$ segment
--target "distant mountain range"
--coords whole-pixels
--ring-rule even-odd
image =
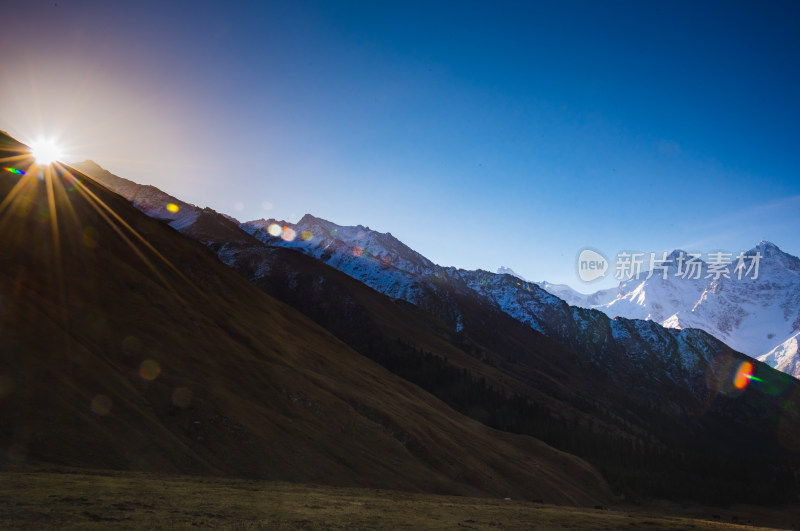
[[[624,281],[616,288],[606,289],[585,296],[567,286],[539,283],[541,287],[575,306],[600,310],[612,317],[651,320],[670,328],[698,328],[706,331],[735,349],[796,377],[800,377],[800,356],[798,352],[798,338],[800,334],[800,259],[784,252],[770,242],[763,241],[744,254],[749,257],[760,256],[757,278],[754,270],[748,275],[713,278],[708,272],[708,265],[702,260],[699,278],[685,277],[678,274],[679,258],[688,254],[678,249],[669,255],[666,278],[660,271],[648,278],[643,274],[641,278]]]
[[[763,242],[744,254],[748,256],[761,255],[758,277],[708,279],[705,261],[698,279],[677,276],[677,258],[682,251],[676,250],[667,257],[671,262],[666,279],[660,274],[641,280],[633,279],[620,283],[619,287],[601,290],[587,295],[577,292],[567,285],[544,282],[526,283],[527,288],[534,284],[571,305],[599,310],[610,316],[654,321],[668,328],[696,328],[706,331],[733,348],[795,377],[800,377],[800,259],[783,252],[772,243]],[[438,270],[442,274],[454,269],[439,267],[389,234],[381,234],[363,226],[345,227],[308,215],[295,224],[274,220],[256,220],[240,224],[246,232],[271,245],[298,249],[327,263],[385,294],[419,304],[419,280]],[[190,205],[151,186],[139,185],[107,173],[106,184],[133,202],[135,206],[149,215],[168,220],[174,228],[197,232],[203,213],[210,214],[215,212]],[[509,313],[532,326],[534,322],[507,300]],[[88,162],[75,165],[91,174],[100,168]],[[507,274],[527,282],[511,269],[501,267],[496,274]],[[296,236],[291,240],[282,238],[284,227],[290,228]],[[177,212],[167,211],[164,200],[180,206]],[[269,235],[268,228],[271,224],[281,228],[277,236]],[[241,238],[237,231],[231,230],[227,237],[234,239]],[[304,232],[315,236],[304,240]]]
[[[76,164],[76,168],[129,199],[137,208],[206,246],[224,262],[266,292],[305,314],[359,353],[427,391],[465,415],[500,430],[532,435],[564,451],[579,455],[598,467],[614,488],[630,494],[709,500],[774,500],[795,493],[793,470],[800,470],[800,408],[792,402],[800,398],[798,381],[734,350],[710,334],[696,328],[664,327],[653,320],[613,318],[598,310],[572,306],[549,291],[570,293],[562,287],[527,282],[505,269],[502,274],[438,266],[392,236],[363,226],[342,226],[307,214],[296,224],[278,220],[256,220],[242,223],[209,209],[187,204],[152,187],[138,185],[110,174],[92,162]]]
[[[696,328],[704,330],[732,347],[793,376],[800,377],[800,357],[797,350],[798,333],[800,329],[800,260],[783,252],[771,243],[762,242],[745,255],[761,254],[759,277],[706,279],[706,265],[703,261],[699,280],[676,276],[678,250],[667,257],[672,261],[666,280],[659,274],[648,279],[626,281],[616,289],[605,289],[586,296],[568,287],[545,282],[529,283],[508,268],[501,268],[497,274],[508,274],[520,280],[529,292],[533,284],[574,306],[601,310],[609,316],[654,321],[668,328]],[[469,272],[437,266],[388,234],[377,233],[364,226],[343,227],[306,214],[296,225],[276,220],[259,220],[240,224],[244,230],[270,245],[300,249],[388,295],[419,304],[419,280],[433,274],[471,277],[473,289],[496,300],[504,311],[544,333],[548,326],[534,315],[540,310],[525,306],[525,301],[512,301],[507,293],[493,292],[488,284],[502,285],[502,281],[491,280],[491,274],[482,271]],[[292,229],[297,236],[291,240],[270,235],[267,229],[271,224]],[[303,233],[318,235],[304,240]]]

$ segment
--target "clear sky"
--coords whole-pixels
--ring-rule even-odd
[[[796,256],[800,250],[800,2],[660,2],[652,1],[534,2],[263,2],[26,0],[2,4],[0,128],[23,140],[55,135],[68,150],[67,160],[92,159],[120,176],[155,185],[187,201],[246,219],[269,217],[297,221],[306,211],[340,224],[362,224],[394,235],[438,264],[492,270],[505,264],[529,279],[568,283],[585,292],[602,286],[582,286],[574,270],[577,253],[588,245],[613,258],[619,250],[660,251],[675,249],[740,252],[766,238]]]

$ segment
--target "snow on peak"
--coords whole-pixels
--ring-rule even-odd
[[[800,356],[792,346],[797,342],[796,335],[800,330],[800,259],[784,252],[771,242],[761,241],[756,247],[744,253],[745,257],[759,256],[757,278],[754,269],[740,278],[735,273],[738,253],[730,253],[729,277],[714,278],[709,261],[701,262],[699,275],[678,275],[678,270],[686,272],[689,253],[677,249],[666,257],[673,262],[668,265],[666,279],[659,269],[649,277],[645,272],[637,279],[621,282],[614,299],[604,302],[593,301],[588,297],[573,299],[570,304],[601,310],[612,317],[652,320],[670,328],[698,328],[704,330],[735,349],[753,357],[762,357],[767,363],[782,370],[788,367],[800,367]],[[745,263],[750,264],[750,257]]]
[[[767,353],[757,358],[761,361],[779,370],[800,379],[800,356],[798,356],[798,345],[800,342],[800,332],[798,332],[776,347]]]
[[[785,254],[778,246],[766,240],[761,240],[755,247],[748,251],[747,255],[752,255],[757,252],[766,257],[771,257],[780,256]]]
[[[763,269],[769,273],[775,274],[774,268],[780,271],[786,270],[800,273],[800,259],[783,251],[776,245],[770,242],[762,240],[758,245],[746,253],[749,256],[753,256],[759,253],[762,258],[761,264],[767,269]]]
[[[371,287],[393,297],[403,298],[413,303],[416,299],[414,276],[427,274],[440,268],[423,256],[401,242],[389,233],[381,233],[363,225],[349,226],[339,225],[306,213],[297,224],[273,220],[255,220],[240,224],[241,228],[258,239],[270,245],[295,249],[314,257],[359,280]],[[280,227],[270,229],[273,224]]]
[[[183,201],[151,185],[143,185],[115,175],[106,170],[93,161],[89,160],[73,164],[71,166],[88,175],[116,193],[126,198],[138,209],[151,217],[166,221],[177,230],[182,230],[194,223],[203,210],[195,205]]]
[[[318,220],[319,219],[309,213],[306,213],[298,222],[298,224],[309,224],[313,222]]]
[[[512,269],[504,266],[501,266],[497,269],[496,274],[500,275],[507,274],[515,277],[521,280],[526,281],[526,279],[522,276],[513,271]]]

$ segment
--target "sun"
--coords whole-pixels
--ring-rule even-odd
[[[31,153],[36,160],[37,164],[44,166],[52,163],[59,159],[63,156],[63,150],[56,143],[53,139],[41,138],[31,144]]]

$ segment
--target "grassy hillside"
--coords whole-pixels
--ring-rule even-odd
[[[771,504],[796,500],[800,419],[797,414],[798,381],[762,365],[757,368],[758,383],[744,390],[721,391],[732,368],[747,358],[713,339],[709,344],[697,337],[692,348],[706,349],[711,362],[673,379],[675,364],[660,362],[677,357],[675,342],[650,344],[645,337],[624,346],[609,340],[609,317],[599,313],[582,316],[587,327],[577,327],[568,307],[548,307],[548,328],[561,330],[562,340],[549,338],[508,315],[462,283],[445,275],[419,281],[420,307],[384,295],[311,256],[256,240],[227,218],[209,209],[194,209],[192,224],[181,223],[181,232],[202,243],[263,290],[304,313],[361,354],[428,391],[462,413],[489,426],[509,432],[531,435],[561,450],[581,456],[599,468],[615,490],[633,499],[655,496],[720,504],[743,501]],[[113,175],[89,161],[79,166],[99,181],[136,202],[146,197],[147,212],[160,212],[157,201],[180,201],[150,186],[143,186]],[[635,337],[639,337],[634,322],[627,322]],[[455,314],[461,324],[456,331]]]
[[[368,360],[296,310],[265,294],[218,260],[208,249],[134,209],[129,203],[83,175],[70,173],[67,168],[39,169],[5,136],[3,163],[26,173],[4,172],[0,181],[0,337],[0,457],[10,463],[42,462],[137,471],[226,476],[543,500],[557,503],[596,504],[608,498],[608,490],[597,472],[583,461],[528,437],[493,430],[460,414],[426,392]]]

